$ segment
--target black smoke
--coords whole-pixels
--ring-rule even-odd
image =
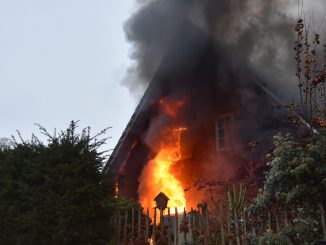
[[[127,38],[132,44],[131,58],[135,61],[133,66],[129,68],[128,74],[124,82],[132,91],[142,91],[151,80],[170,44],[178,31],[183,20],[188,18],[202,28],[213,34],[222,45],[227,46],[234,61],[242,59],[255,70],[271,88],[282,95],[288,95],[295,85],[294,56],[293,48],[295,39],[293,28],[296,23],[296,18],[302,16],[302,7],[296,0],[179,0],[152,0],[146,2],[142,1],[138,11],[132,15],[125,24],[125,31]],[[326,7],[326,1],[318,0],[311,0],[313,8]],[[299,11],[295,10],[299,7]]]

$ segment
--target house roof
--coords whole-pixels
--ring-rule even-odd
[[[112,174],[117,174],[119,170],[119,166],[132,147],[133,144],[138,136],[136,131],[142,131],[147,127],[146,116],[146,111],[150,106],[152,100],[159,97],[161,92],[161,81],[166,79],[167,74],[172,74],[176,77],[182,72],[180,67],[187,67],[188,70],[195,69],[201,59],[196,59],[206,52],[214,50],[215,56],[224,61],[231,63],[231,61],[227,59],[228,55],[224,48],[218,43],[214,37],[191,22],[187,20],[185,20],[170,47],[164,57],[157,71],[145,92],[137,107],[118,142],[103,170],[107,174],[109,169]],[[277,103],[283,104],[281,100],[265,85],[261,81],[257,76],[251,81],[255,84]],[[250,74],[254,74],[248,67],[244,67]],[[210,50],[206,50],[209,45]],[[238,60],[242,58],[239,56]]]

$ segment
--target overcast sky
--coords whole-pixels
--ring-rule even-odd
[[[50,130],[55,129],[65,129],[71,120],[80,120],[80,127],[91,126],[94,133],[108,126],[114,127],[109,133],[112,138],[107,148],[113,148],[120,136],[136,105],[135,98],[130,95],[127,88],[120,85],[130,61],[128,57],[129,46],[125,39],[122,25],[134,10],[134,0],[117,1],[113,0],[0,0],[0,137],[10,137],[18,129],[25,138],[30,138],[32,132],[38,132],[38,128],[33,123],[40,123]]]
[[[114,127],[109,133],[112,138],[107,148],[114,147],[134,110],[137,101],[121,83],[131,62],[129,58],[130,46],[126,41],[123,29],[123,24],[135,10],[135,0],[27,0],[0,0],[0,137],[9,137],[16,134],[16,130],[20,131],[24,138],[30,138],[32,132],[39,132],[34,123],[40,123],[48,129],[65,129],[71,120],[80,120],[80,127],[91,126],[94,133],[108,126]],[[304,1],[307,5],[312,4],[312,9],[321,11],[323,0]],[[295,13],[298,4],[293,4]]]

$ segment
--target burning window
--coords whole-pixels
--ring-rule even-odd
[[[228,116],[223,116],[218,118],[216,122],[216,142],[217,150],[223,150],[227,149],[230,145],[231,141],[231,135],[232,119],[231,115],[226,115]]]

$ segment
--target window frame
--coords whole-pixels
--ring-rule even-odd
[[[229,113],[228,114],[224,114],[217,117],[215,121],[215,139],[216,151],[218,152],[225,151],[229,150],[232,144],[233,124],[234,117],[233,114]],[[221,146],[221,142],[223,142],[223,146]],[[221,123],[221,119],[222,121],[224,123]],[[220,135],[223,134],[223,136]]]

